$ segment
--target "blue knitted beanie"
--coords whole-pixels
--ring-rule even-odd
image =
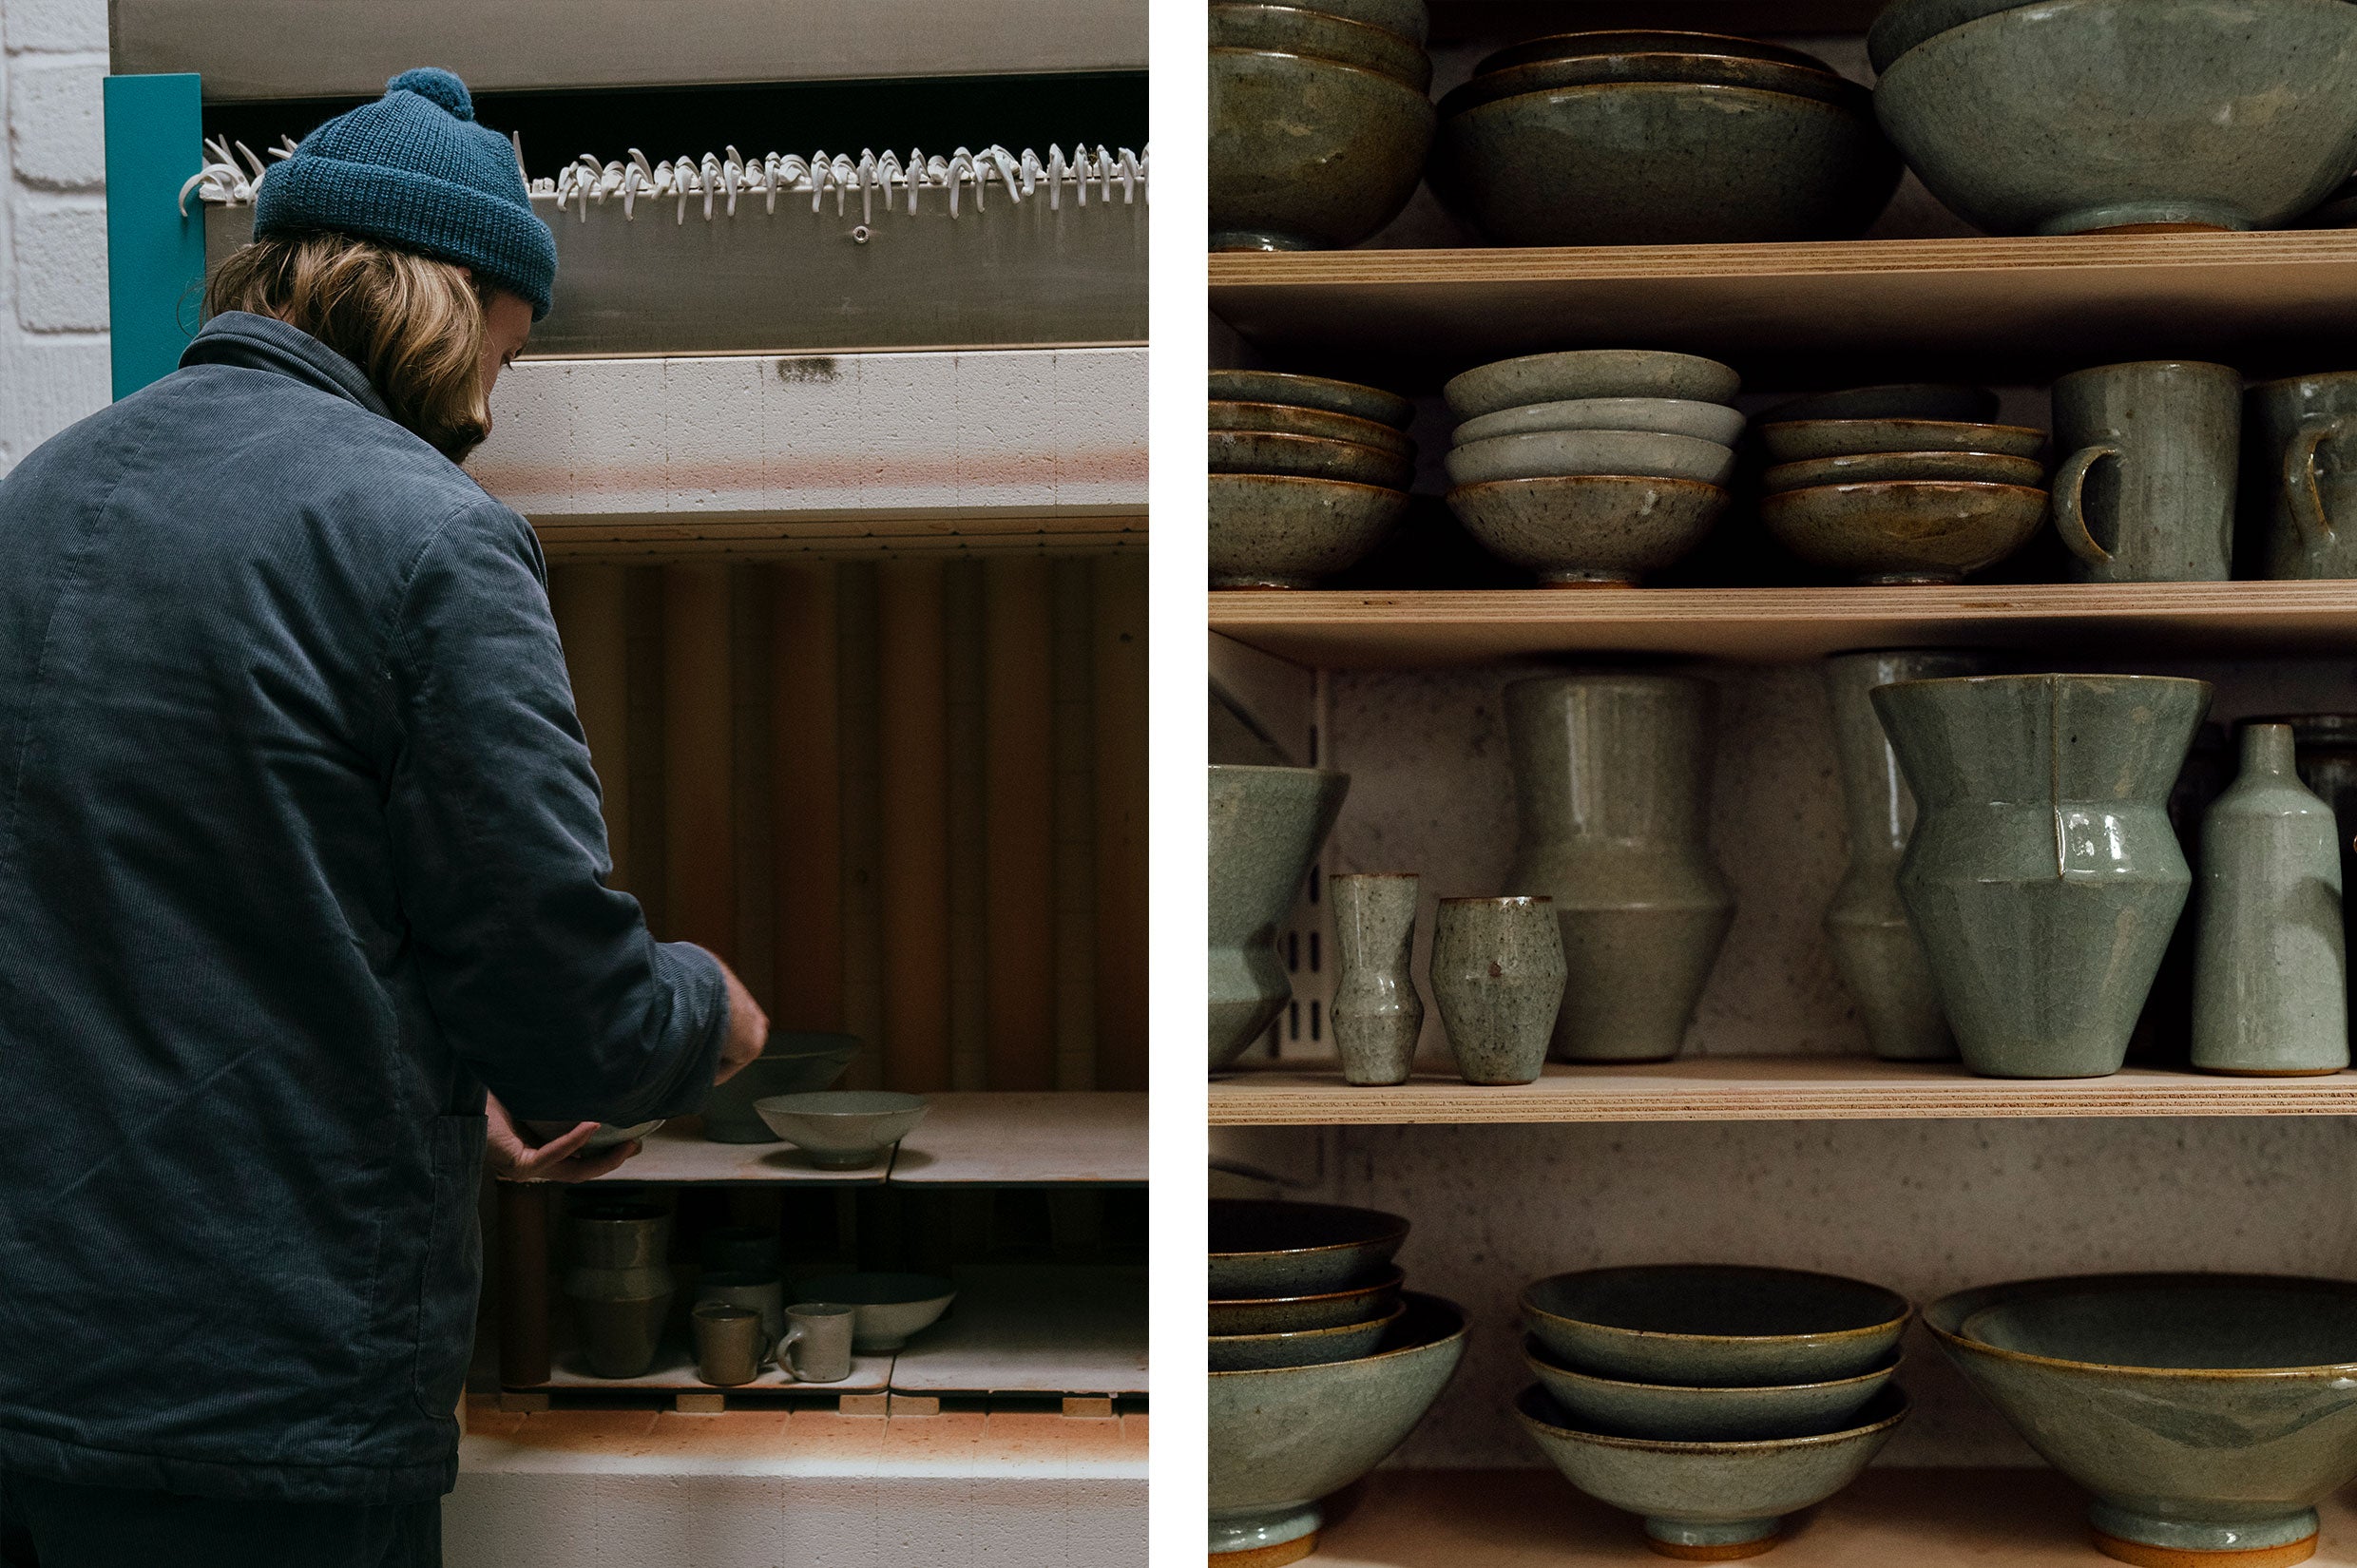
[[[555,240],[547,225],[533,213],[514,149],[500,134],[474,123],[471,98],[461,79],[448,71],[425,67],[393,76],[383,98],[323,123],[264,178],[256,196],[255,235],[326,229],[372,238],[471,268],[481,277],[531,301],[536,321],[549,310],[556,269]]]

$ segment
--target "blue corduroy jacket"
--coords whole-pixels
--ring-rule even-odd
[[[439,1496],[456,1476],[455,1407],[471,1342],[480,1272],[477,1207],[487,1083],[518,1117],[635,1120],[697,1109],[710,1082],[726,1020],[720,971],[699,948],[653,942],[634,900],[611,889],[599,799],[528,525],[394,422],[355,365],[284,322],[230,313],[208,323],[173,374],[62,432],[0,480],[0,1471],[231,1497],[393,1503]]]

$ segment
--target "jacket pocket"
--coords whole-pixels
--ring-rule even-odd
[[[414,1367],[414,1394],[422,1413],[442,1422],[453,1419],[472,1350],[480,1288],[481,1240],[477,1202],[488,1119],[482,1115],[436,1117],[432,1125],[432,1204],[419,1283],[418,1333]]]

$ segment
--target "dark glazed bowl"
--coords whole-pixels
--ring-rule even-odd
[[[1868,1282],[1800,1271],[1725,1265],[1667,1265],[1604,1269],[1562,1274],[1535,1281],[1521,1294],[1523,1316],[1553,1360],[1581,1371],[1629,1381],[1722,1386],[1767,1386],[1826,1382],[1868,1372],[1889,1361],[1912,1311],[1904,1296]]]
[[[1416,444],[1399,428],[1367,418],[1297,404],[1243,402],[1214,400],[1206,404],[1209,428],[1215,430],[1253,430],[1315,436],[1376,448],[1402,457],[1413,457]]]
[[[830,1089],[857,1053],[862,1041],[846,1033],[773,1032],[763,1054],[708,1094],[703,1110],[703,1137],[712,1142],[749,1143],[781,1141],[753,1107],[762,1098],[815,1092]]]
[[[1995,453],[2023,457],[2035,457],[2046,445],[2046,432],[2028,427],[1907,418],[1850,418],[1764,421],[1756,425],[1771,461],[1779,464],[1874,452],[1959,451]]]
[[[1211,246],[1217,250],[1290,250],[1349,247],[1375,233],[1400,212],[1415,190],[1431,143],[1436,112],[1423,93],[1379,72],[1285,53],[1215,48],[1209,51]]]
[[[1410,1223],[1399,1215],[1349,1206],[1247,1199],[1213,1199],[1209,1210],[1209,1289],[1214,1300],[1282,1297],[1342,1291],[1377,1282],[1406,1238]]]

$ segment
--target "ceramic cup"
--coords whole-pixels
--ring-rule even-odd
[[[832,1383],[846,1380],[852,1372],[853,1336],[855,1309],[847,1303],[799,1303],[786,1309],[787,1329],[776,1346],[778,1363],[795,1381],[805,1383]]]
[[[782,1281],[775,1272],[707,1273],[699,1280],[695,1296],[698,1306],[710,1302],[740,1306],[756,1310],[761,1315],[764,1330],[773,1342],[784,1329],[784,1302]]]
[[[2155,361],[2095,367],[2061,377],[2052,389],[2056,449],[2064,453],[2051,489],[2057,529],[2075,557],[2073,576],[2086,582],[2217,582],[2230,578],[2241,420],[2241,375],[2230,366],[2194,362]]]
[[[1329,1014],[1345,1080],[1355,1085],[1392,1085],[1408,1079],[1425,1011],[1409,970],[1420,880],[1414,873],[1363,873],[1330,877],[1325,885],[1334,922],[1339,976]]]
[[[761,1314],[754,1309],[719,1301],[704,1301],[692,1310],[691,1324],[698,1362],[698,1377],[706,1384],[729,1387],[752,1382],[759,1373],[768,1352],[769,1337],[763,1328]]]
[[[1522,1084],[1536,1080],[1544,1063],[1564,991],[1565,954],[1553,901],[1545,897],[1443,899],[1436,919],[1430,970],[1432,988],[1463,1078],[1475,1084]]]
[[[2254,386],[2246,394],[2243,516],[2246,531],[2264,536],[2264,576],[2272,579],[2338,579],[2357,576],[2357,442],[2344,438],[2357,436],[2357,372],[2287,378]]]

